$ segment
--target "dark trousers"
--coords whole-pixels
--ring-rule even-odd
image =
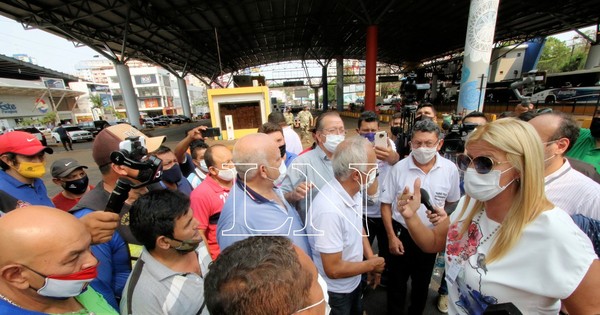
[[[337,293],[328,291],[329,300],[329,304],[331,308],[330,315],[363,315],[362,309],[361,292],[362,292],[360,283],[355,290],[349,293]]]
[[[73,150],[72,146],[72,142],[71,142],[70,138],[62,138],[61,136],[60,140],[62,143],[66,151],[70,150],[67,148],[71,148],[69,149]]]
[[[427,299],[431,277],[436,257],[435,253],[431,254],[422,252],[414,242],[411,237],[407,229],[403,227],[397,222],[393,221],[394,231],[401,230],[400,239],[404,247],[404,254],[398,256],[394,255],[390,255],[386,262],[388,269],[388,288],[387,292],[388,300],[388,314],[404,314],[406,300],[407,284],[409,277],[411,278],[411,287],[410,304],[408,310],[408,314],[422,314],[424,310]]]

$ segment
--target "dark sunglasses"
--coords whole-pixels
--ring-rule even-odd
[[[479,156],[473,159],[467,155],[461,153],[456,156],[456,165],[460,171],[465,172],[472,163],[477,173],[482,174],[486,174],[490,172],[493,168],[495,166],[500,164],[509,163],[508,161],[500,162],[495,161],[491,158],[486,156]]]

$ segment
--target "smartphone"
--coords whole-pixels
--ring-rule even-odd
[[[212,128],[207,128],[206,130],[202,130],[201,133],[203,137],[217,137],[221,135],[221,133],[220,128],[216,127]]]
[[[375,133],[374,145],[378,147],[385,148],[389,147],[388,146],[388,136],[386,131],[379,131]]]

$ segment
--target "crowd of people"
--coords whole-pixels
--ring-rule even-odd
[[[85,170],[89,167],[72,158],[58,159],[50,167],[53,183],[63,188],[55,197],[49,196],[42,178],[46,171],[46,155],[54,151],[26,132],[14,131],[0,135],[0,314],[363,314],[363,293],[366,287],[384,286],[388,303],[377,307],[389,314],[424,314],[436,257],[444,256],[445,268],[437,298],[438,310],[452,314],[473,314],[514,309],[524,314],[600,314],[600,299],[594,288],[600,284],[600,180],[600,112],[596,112],[590,128],[579,128],[571,116],[558,112],[524,115],[530,108],[517,108],[514,116],[489,122],[485,114],[474,112],[464,117],[460,123],[477,125],[464,139],[464,152],[443,152],[445,131],[437,121],[438,114],[431,104],[420,105],[407,133],[404,114],[394,114],[386,131],[374,112],[364,111],[358,119],[355,136],[346,135],[349,128],[336,111],[323,112],[314,119],[308,107],[299,114],[302,138],[295,132],[288,113],[273,112],[256,133],[239,138],[231,148],[222,144],[208,145],[201,135],[206,126],[193,127],[173,149],[164,145],[165,137],[149,137],[126,123],[106,128],[95,137],[91,155],[103,178],[91,183]],[[122,143],[140,138],[141,155],[132,154]],[[116,209],[113,197],[118,196],[124,201]],[[308,148],[303,148],[301,139],[315,142]],[[407,140],[410,154],[399,150]]]

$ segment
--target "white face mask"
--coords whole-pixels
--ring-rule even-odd
[[[367,183],[365,184],[360,184],[360,188],[359,188],[361,192],[364,191],[365,191],[366,194],[366,191],[374,182],[377,176],[377,171],[376,169],[372,169],[368,175]]]
[[[501,175],[511,169],[512,167],[503,171],[493,170],[486,174],[478,174],[474,168],[468,168],[464,175],[464,185],[465,193],[474,199],[485,202],[495,197],[509,186],[515,179],[514,179],[504,186],[500,186],[500,181]]]
[[[276,168],[268,166],[267,167],[267,168],[278,169],[279,172],[279,176],[274,180],[270,178],[267,176],[268,179],[273,181],[274,186],[278,187],[279,186],[281,185],[285,177],[287,172],[287,168],[285,164],[282,159],[282,161],[279,167],[280,168]]]
[[[233,180],[237,174],[237,172],[235,168],[231,168],[233,169],[225,169],[219,170],[218,175],[217,175],[221,180],[226,181],[228,182]]]
[[[432,148],[424,147],[420,147],[416,149],[413,149],[411,153],[412,155],[418,163],[422,164],[426,164],[431,161],[436,154],[437,152],[437,146],[436,146]]]
[[[326,135],[326,140],[324,144],[325,149],[331,153],[334,153],[336,148],[340,143],[344,141],[345,137],[345,135]]]
[[[209,172],[206,164],[205,160],[201,160],[200,162],[200,166],[199,167],[202,172],[207,173]]]

